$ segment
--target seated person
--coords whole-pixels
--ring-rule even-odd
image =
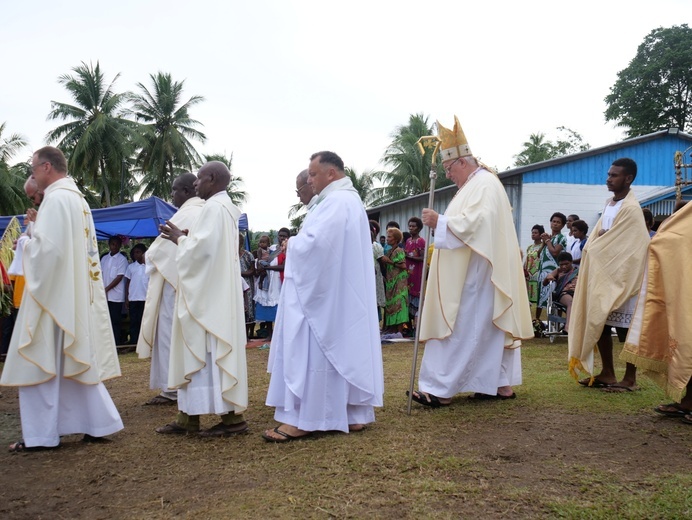
[[[544,286],[552,282],[556,282],[556,287],[553,293],[553,301],[561,304],[566,307],[566,321],[564,331],[568,332],[571,308],[574,292],[577,282],[578,268],[573,265],[572,255],[567,252],[561,252],[558,256],[558,268],[547,275],[543,281]]]

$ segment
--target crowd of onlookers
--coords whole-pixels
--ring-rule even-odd
[[[550,299],[563,307],[566,315],[566,321],[563,333],[568,334],[571,307],[583,250],[588,238],[589,225],[576,214],[565,215],[558,211],[550,217],[549,234],[541,224],[532,226],[531,237],[534,242],[527,247],[524,258],[524,271],[530,303],[535,306],[534,330],[538,337],[547,328],[542,319],[543,310],[547,308]],[[653,228],[655,223],[653,215],[649,209],[643,208],[643,216],[651,238],[656,234]]]
[[[380,235],[381,228],[377,222],[370,220],[370,227],[373,244],[373,253],[377,296],[378,314],[382,323],[382,335],[386,338],[412,337],[415,333],[415,324],[420,303],[423,263],[426,257],[426,242],[420,235],[424,225],[419,217],[411,217],[408,221],[408,232],[402,232],[398,223],[394,221],[387,222],[385,234]]]

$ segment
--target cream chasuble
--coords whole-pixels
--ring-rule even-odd
[[[651,240],[648,251],[648,263],[635,312],[625,346],[620,357],[625,361],[635,364],[664,389],[667,395],[677,402],[681,401],[686,386],[692,375],[692,297],[689,292],[692,287],[692,271],[689,267],[689,261],[692,257],[692,204],[688,203],[660,226],[657,233]]]
[[[467,246],[453,249],[435,249],[432,257],[421,319],[420,340],[447,338],[452,334],[459,309],[471,253],[473,251],[488,261],[492,267],[491,280],[494,289],[492,321],[496,327],[505,333],[504,344],[506,348],[520,347],[520,340],[533,338],[533,330],[519,246],[512,218],[512,212],[505,190],[497,176],[481,168],[457,193],[444,213],[448,218],[448,231]]]
[[[583,248],[578,280],[571,309],[569,339],[569,369],[574,379],[579,377],[578,371],[582,371],[593,377],[594,356],[597,341],[601,335],[609,313],[619,307],[639,291],[644,270],[646,253],[650,240],[643,218],[641,208],[631,189],[624,199],[611,228],[601,236],[597,236],[602,227],[600,218]]]
[[[156,335],[159,312],[165,282],[169,284],[176,290],[178,283],[178,275],[176,263],[177,248],[175,244],[159,236],[154,241],[146,253],[145,257],[147,272],[150,276],[140,334],[137,345],[137,352],[140,358],[150,358]],[[198,197],[192,197],[185,202],[169,220],[180,229],[189,229],[196,220],[200,213],[205,201]]]
[[[246,343],[237,223],[241,213],[232,203],[224,190],[208,199],[194,224],[190,227],[188,236],[179,238],[176,260],[179,275],[171,343],[171,358],[168,386],[172,389],[183,387],[190,381],[192,375],[204,367],[207,353],[207,333],[217,339],[215,364],[221,369],[221,390],[223,399],[234,406],[236,413],[241,413],[247,408],[248,398],[245,347]]]
[[[93,385],[121,374],[103,286],[94,225],[90,209],[72,179],[64,178],[47,187],[30,239],[24,249],[23,268],[26,285],[6,363],[0,381],[2,385],[23,386],[40,384],[55,377],[57,368],[56,353],[61,347],[64,354],[63,376],[79,383]],[[56,326],[65,334],[61,345],[56,344]]]

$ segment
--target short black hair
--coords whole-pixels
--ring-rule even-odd
[[[386,226],[386,229],[393,228],[400,229],[400,226],[398,222],[394,221],[389,221]]]
[[[375,235],[378,235],[380,231],[380,226],[378,222],[374,220],[369,220],[369,224],[371,231],[373,231]]]
[[[580,220],[580,217],[578,215],[574,214],[570,214],[569,216],[568,214],[568,218],[570,218],[574,221]]]
[[[138,243],[131,248],[130,253],[130,258],[133,262],[135,260],[134,257],[134,252],[137,250],[141,250],[142,254],[146,252],[147,248],[143,243]]]
[[[283,232],[289,236],[290,238],[291,234],[291,233],[289,229],[285,227],[283,227],[279,229],[277,235]]]
[[[414,222],[416,224],[417,228],[419,231],[423,229],[423,225],[422,220],[418,217],[414,217],[416,216],[409,218],[408,223]]]
[[[538,230],[540,234],[542,234],[546,231],[545,230],[544,226],[537,224],[532,227],[532,231],[534,230]]]
[[[115,241],[122,245],[122,240],[120,236],[115,235],[110,237],[109,236],[108,243],[109,244],[113,241]]]
[[[550,220],[551,222],[553,219],[553,218],[557,217],[561,219],[563,226],[566,224],[566,217],[563,213],[559,212],[555,212],[555,213],[551,215]]]
[[[344,163],[342,159],[335,153],[330,151],[321,151],[313,154],[310,158],[311,161],[317,158],[319,158],[318,162],[321,164],[325,163],[330,164],[336,167],[339,171],[344,172]]]
[[[588,232],[589,225],[584,221],[582,220],[575,220],[572,224],[572,228],[574,229],[575,228],[581,232],[585,234]]]
[[[568,252],[564,251],[560,253],[559,253],[557,258],[558,264],[564,261],[567,261],[572,262],[573,258],[571,254]]]
[[[654,218],[653,214],[650,209],[646,208],[642,208],[643,215],[646,223],[648,227],[653,227],[654,223]]]
[[[632,175],[633,182],[636,177],[637,173],[637,165],[635,161],[629,158],[620,158],[613,161],[612,166],[622,167],[625,171],[625,175]]]

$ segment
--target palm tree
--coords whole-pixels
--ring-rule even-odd
[[[190,117],[189,109],[205,99],[200,96],[193,96],[186,102],[181,104],[181,100],[184,82],[173,81],[169,73],[159,72],[155,75],[150,75],[152,86],[151,90],[141,83],[137,84],[141,94],[131,94],[132,109],[130,113],[139,121],[144,122],[143,131],[139,141],[140,151],[135,162],[144,175],[142,182],[144,195],[155,195],[166,200],[170,193],[170,187],[175,176],[191,170],[202,161],[190,140],[197,140],[204,143],[206,139],[205,135],[194,127],[202,124]]]
[[[553,146],[550,141],[546,141],[544,133],[539,132],[530,135],[529,140],[522,144],[523,150],[515,156],[515,166],[524,166],[550,159],[554,156],[553,151]]]
[[[383,173],[371,170],[367,170],[359,175],[355,169],[348,167],[345,168],[345,173],[351,180],[354,187],[359,194],[363,203],[366,208],[371,207],[372,203],[375,199],[374,190],[373,192],[375,176]]]
[[[111,206],[111,193],[119,189],[122,162],[129,157],[132,151],[132,134],[135,128],[134,123],[123,118],[121,108],[127,99],[126,94],[114,92],[114,84],[119,74],[107,85],[99,63],[94,67],[83,62],[73,69],[74,75],[65,74],[59,77],[58,82],[66,88],[74,100],[75,105],[51,101],[51,111],[48,116],[48,120],[68,120],[47,134],[46,139],[49,143],[55,142],[69,158],[68,167],[72,176],[84,185],[99,194],[102,205]]]
[[[246,191],[241,190],[240,186],[243,182],[242,178],[238,176],[234,176],[232,173],[232,166],[233,154],[229,157],[227,157],[223,154],[211,154],[203,156],[206,162],[215,161],[219,161],[226,165],[231,173],[231,181],[227,189],[227,192],[232,201],[235,205],[240,206],[247,201],[248,195]]]
[[[8,162],[27,144],[25,138],[18,134],[12,134],[5,138],[1,135],[5,132],[6,123],[0,124],[0,214],[5,215],[12,215],[21,213],[27,208],[27,201],[23,189],[23,185],[28,173],[26,162],[11,167]]]
[[[419,138],[424,136],[433,135],[433,129],[428,123],[428,118],[422,114],[411,114],[407,125],[399,126],[392,135],[392,141],[385,153],[383,163],[392,168],[390,172],[378,172],[374,174],[375,178],[383,182],[384,186],[373,190],[372,202],[378,205],[430,191],[430,170],[432,159],[432,154],[421,155],[416,144]],[[441,164],[437,164],[437,187],[442,187],[450,184],[449,180],[445,178]]]

